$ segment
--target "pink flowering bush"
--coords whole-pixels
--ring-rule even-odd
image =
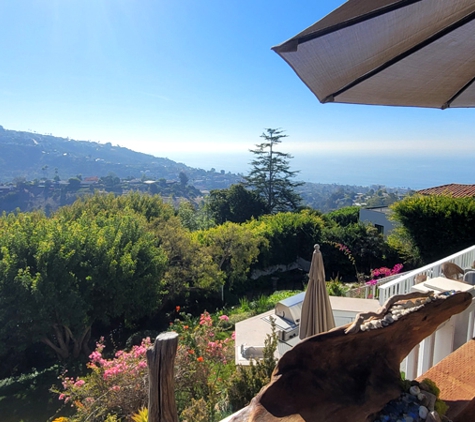
[[[84,377],[73,378],[63,375],[62,379],[63,391],[56,391],[59,395],[59,399],[75,408],[76,414],[68,420],[73,421],[105,421],[112,417],[128,419],[141,408],[148,404],[148,372],[145,353],[151,345],[150,338],[143,340],[140,346],[134,346],[129,352],[118,351],[113,359],[107,359],[103,357],[104,344],[102,339],[97,343],[95,351],[91,353],[88,366],[91,370],[90,374]]]
[[[212,316],[207,312],[203,313],[199,319],[193,319],[180,311],[178,306],[176,311],[180,317],[170,324],[170,329],[179,333],[179,341],[175,363],[176,396],[177,406],[183,422],[211,422],[221,420],[227,409],[226,386],[231,374],[235,372],[234,359],[234,334],[227,315]],[[148,371],[146,359],[146,351],[151,345],[150,338],[143,339],[141,346],[135,346],[128,352],[119,350],[112,359],[104,359],[104,340],[99,341],[89,357],[88,367],[91,371],[87,376],[74,378],[62,375],[63,391],[53,390],[65,404],[74,408],[76,413],[67,420],[82,422],[105,422],[131,419],[140,409],[148,405]]]
[[[176,397],[179,414],[184,421],[193,422],[211,422],[221,420],[228,410],[227,384],[231,374],[235,372],[234,355],[234,334],[228,315],[212,316],[205,311],[198,320],[193,320],[183,312],[171,325],[170,329],[179,333],[179,342],[176,359]]]
[[[376,285],[379,279],[382,278],[397,274],[402,270],[403,266],[401,263],[395,265],[392,269],[390,269],[386,267],[382,267],[371,271],[371,280],[367,281],[366,284],[369,285]]]

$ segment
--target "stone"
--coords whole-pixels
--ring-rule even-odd
[[[426,419],[426,422],[442,422],[442,421],[439,415],[436,411],[430,411]]]
[[[426,419],[429,413],[429,410],[424,406],[420,406],[419,409],[419,417],[423,419]]]
[[[453,315],[463,311],[471,304],[472,294],[464,292],[455,294],[443,299],[437,297],[417,310],[402,316],[395,322],[381,329],[360,331],[358,325],[366,322],[364,315],[359,315],[355,323],[307,338],[283,355],[277,364],[269,384],[264,387],[245,409],[233,418],[231,422],[339,422],[372,421],[388,402],[401,396],[400,375],[400,363],[414,347],[436,330],[438,326]],[[387,302],[382,308],[382,314],[378,311],[377,315],[382,319],[392,307]],[[418,299],[412,293],[397,298],[396,304],[404,303],[405,298]]]
[[[435,395],[427,391],[421,390],[420,394],[424,396],[424,400],[421,400],[422,404],[427,407],[430,411],[434,411],[435,409],[435,405],[437,398]]]
[[[420,392],[417,396],[417,398],[421,405],[425,406],[425,407],[429,408],[430,400],[428,397],[421,393]]]
[[[410,387],[409,392],[411,395],[416,396],[419,394],[421,390],[420,389],[417,385],[414,385]]]

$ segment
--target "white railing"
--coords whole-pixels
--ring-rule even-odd
[[[454,315],[448,320],[441,324],[435,332],[420,343],[411,351],[401,364],[400,370],[405,373],[405,378],[409,380],[415,379],[423,374],[443,359],[475,336],[475,298],[473,298],[472,303],[466,310],[459,314]],[[244,410],[242,409],[231,415],[220,422],[228,422]]]
[[[363,284],[351,289],[347,292],[346,292],[345,296],[350,297],[356,298],[373,299],[377,299],[379,295],[379,287],[389,282],[408,273],[399,274],[393,275],[376,280],[378,281],[374,284]]]
[[[433,334],[425,339],[413,349],[401,364],[401,369],[405,374],[406,379],[412,380],[425,373],[433,366],[464,344],[475,337],[475,298],[472,298],[472,304],[463,312],[453,316],[442,324],[438,328]],[[428,278],[438,277],[441,273],[441,265],[446,262],[452,262],[464,269],[471,268],[475,263],[475,245],[464,250],[433,263],[398,276],[378,280],[378,284],[373,286],[361,286],[354,290],[358,290],[358,296],[377,298],[379,292],[379,301],[382,305],[392,295],[409,293],[418,275],[424,275]],[[243,410],[242,409],[220,422],[227,422]]]
[[[433,278],[438,277],[441,273],[441,265],[446,262],[451,262],[456,264],[462,268],[462,269],[471,268],[475,260],[475,246],[473,246],[445,258],[430,264],[407,273],[393,280],[378,286],[379,300],[380,304],[384,304],[385,301],[391,297],[398,294],[405,294],[410,292],[413,285],[416,284],[415,280],[417,276],[424,275],[428,278]]]

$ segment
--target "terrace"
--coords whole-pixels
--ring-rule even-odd
[[[376,286],[362,286],[360,293],[363,298],[339,297],[330,297],[335,320],[337,327],[351,323],[359,312],[374,311],[392,296],[417,291],[422,292],[433,290],[439,293],[445,291],[466,291],[475,296],[475,286],[459,281],[444,278],[441,267],[443,263],[452,262],[464,269],[471,269],[475,259],[475,245],[438,261],[402,275],[380,280]],[[258,359],[262,352],[266,336],[271,333],[270,316],[275,319],[278,340],[277,359],[300,341],[298,334],[298,328],[304,292],[277,304],[275,309],[236,324],[236,364],[249,364],[249,359]],[[401,371],[405,373],[407,379],[415,379],[421,376],[448,357],[471,340],[475,334],[475,297],[470,305],[464,312],[453,316],[438,327],[436,331],[415,347],[401,364]]]

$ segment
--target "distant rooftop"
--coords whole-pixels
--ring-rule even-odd
[[[468,184],[449,184],[441,186],[420,190],[416,192],[423,195],[444,195],[451,196],[455,198],[470,197],[475,197],[475,184],[466,185]]]

